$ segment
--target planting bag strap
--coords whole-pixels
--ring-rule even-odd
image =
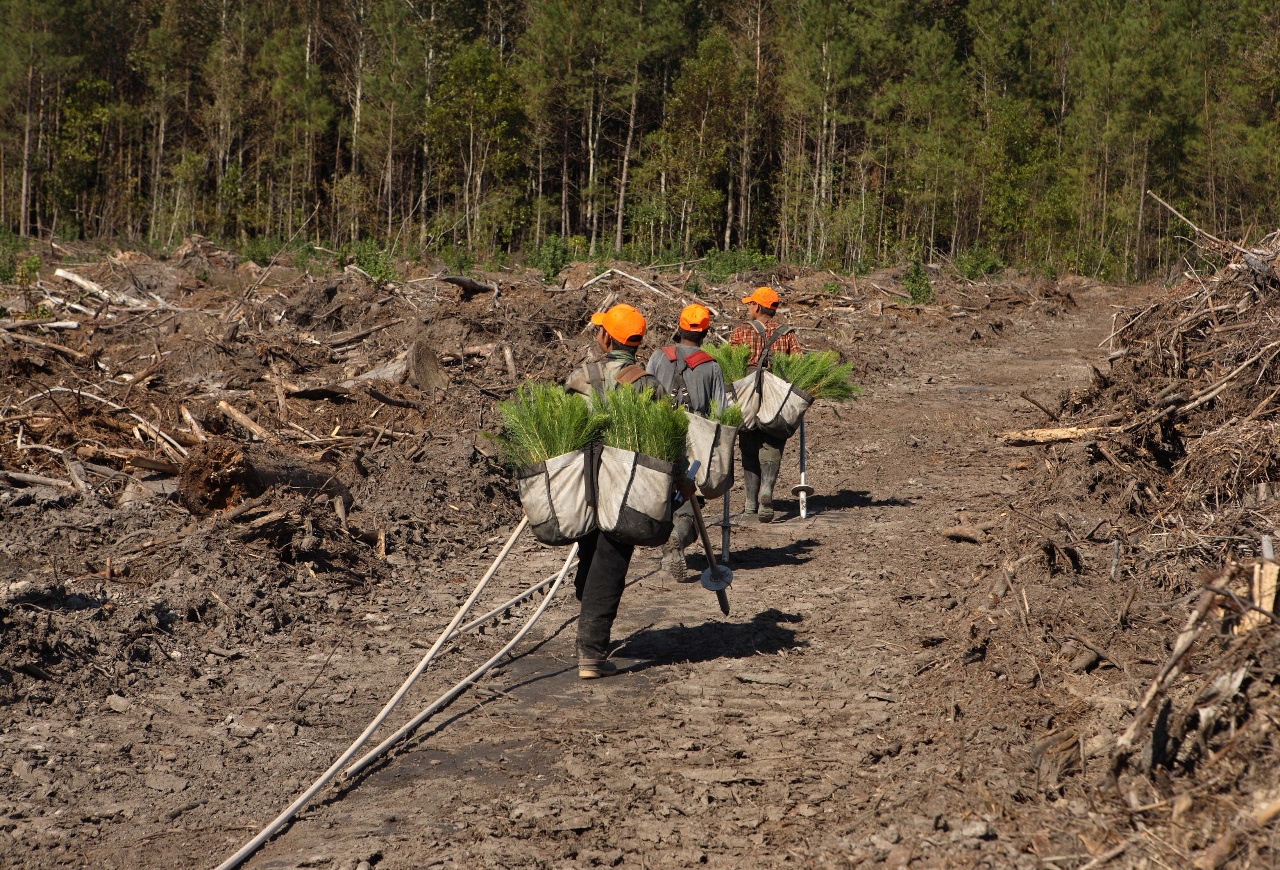
[[[687,387],[683,376],[684,372],[690,369],[686,356],[680,354],[680,348],[675,349],[673,384],[673,396],[675,407],[690,405]]]
[[[629,364],[621,369],[615,376],[615,380],[620,384],[630,386],[638,379],[647,375],[647,371],[642,367],[636,364]]]
[[[598,363],[588,363],[586,369],[588,378],[593,390],[599,398],[603,399],[607,390],[603,377],[603,367]]]
[[[783,337],[794,332],[793,328],[789,325],[780,327],[775,331],[772,337],[766,344],[758,364],[762,368],[767,367],[770,363],[774,345]],[[762,337],[766,335],[765,328],[757,321],[751,321],[759,333]]]

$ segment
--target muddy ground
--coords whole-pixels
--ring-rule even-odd
[[[1104,369],[1115,308],[1138,309],[1155,290],[1072,282],[948,288],[934,307],[910,308],[867,282],[792,308],[805,343],[838,349],[855,361],[866,395],[856,404],[810,411],[810,517],[784,497],[780,522],[734,524],[732,614],[722,619],[711,593],[660,574],[657,550],[638,550],[615,635],[621,675],[603,682],[579,683],[573,666],[574,602],[564,592],[507,662],[370,772],[323,795],[246,865],[264,868],[817,866],[980,867],[1183,866],[1218,835],[1222,812],[1200,813],[1144,780],[1107,787],[1108,758],[1187,614],[1179,591],[1112,569],[1112,542],[1124,518],[1085,498],[1044,494],[1075,448],[1005,447],[998,433],[1047,423],[1022,391],[1053,407]],[[470,372],[443,358],[448,387],[436,395],[402,382],[378,387],[391,404],[354,388],[341,402],[292,395],[390,359],[428,332],[438,357],[489,341],[512,345],[521,375],[561,376],[586,353],[583,317],[610,296],[648,306],[656,320],[679,308],[626,281],[561,295],[509,286],[499,301],[397,292],[297,281],[255,304],[244,335],[228,334],[223,295],[181,334],[159,330],[154,354],[199,347],[178,378],[132,390],[118,378],[110,395],[133,408],[150,389],[161,428],[182,426],[175,406],[187,402],[212,442],[193,443],[181,475],[140,473],[86,497],[57,487],[11,487],[0,500],[0,569],[11,590],[3,611],[4,701],[0,709],[0,864],[6,866],[213,867],[261,828],[340,753],[395,690],[497,552],[520,511],[481,434],[510,382],[500,353],[491,349]],[[533,608],[525,604],[450,646],[391,718],[397,724],[487,658]],[[556,570],[565,553],[522,538],[478,607],[486,609]],[[329,469],[346,491],[215,472],[270,467],[269,449]],[[229,399],[276,433],[292,424],[307,437],[259,445],[215,409]],[[370,336],[354,360],[297,358],[387,319],[390,308],[406,321]],[[69,372],[43,359],[8,382],[69,384]],[[291,392],[226,364],[253,357]],[[779,488],[798,479],[793,438]],[[975,533],[976,543],[943,535],[956,525]],[[731,313],[734,286],[712,301]],[[327,315],[345,292],[355,301]]]

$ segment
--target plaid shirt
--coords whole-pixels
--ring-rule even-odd
[[[729,336],[728,343],[732,345],[750,345],[752,350],[747,367],[755,366],[769,341],[780,326],[777,321],[771,320],[763,324],[765,332],[763,336],[749,322],[738,325]],[[801,348],[794,332],[781,337],[772,347],[772,353],[785,353],[792,354],[801,352]]]

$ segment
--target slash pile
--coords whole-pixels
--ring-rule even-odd
[[[1274,861],[1277,854],[1265,830],[1280,813],[1280,782],[1274,767],[1280,709],[1275,547],[1280,518],[1280,231],[1247,248],[1206,236],[1201,251],[1220,265],[1209,277],[1192,271],[1154,303],[1129,313],[1106,340],[1113,368],[1096,372],[1091,388],[1066,396],[1059,410],[1059,428],[1006,433],[1006,442],[1044,444],[1044,471],[1034,492],[1046,528],[1065,535],[1069,545],[1052,542],[1044,546],[1052,570],[1054,557],[1064,552],[1076,565],[1080,544],[1112,542],[1111,584],[1097,590],[1099,600],[1124,600],[1111,643],[1130,635],[1123,630],[1171,612],[1161,620],[1178,634],[1169,649],[1150,653],[1156,676],[1145,680],[1126,733],[1117,737],[1101,785],[1143,829],[1180,849],[1189,867],[1214,868]],[[1086,535],[1052,504],[1077,504],[1080,513],[1105,516]],[[1014,547],[1025,549],[1043,531],[1029,530]]]

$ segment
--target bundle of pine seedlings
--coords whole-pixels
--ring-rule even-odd
[[[840,364],[838,355],[834,350],[795,354],[778,353],[772,356],[770,368],[773,374],[789,382],[815,399],[821,398],[836,401],[845,401],[861,395],[861,389],[852,380],[852,363]]]
[[[732,345],[725,343],[717,345],[704,345],[702,349],[712,356],[721,367],[725,383],[731,384],[745,377],[747,370],[747,364],[752,350],[749,344]]]
[[[604,443],[609,446],[645,455],[667,462],[676,463],[684,456],[688,422],[687,415],[666,400],[655,400],[651,390],[636,391],[630,388],[620,387],[607,393],[603,406],[608,420],[603,436]]]
[[[730,403],[723,407],[715,402],[707,415],[707,418],[723,426],[737,428],[743,424],[743,415],[740,407],[735,403]]]
[[[517,392],[513,399],[499,402],[497,408],[502,421],[501,433],[495,436],[507,464],[515,468],[528,468],[551,458],[576,451],[601,438],[607,422],[606,414],[592,409],[580,395],[569,393],[557,384],[526,383]]]

